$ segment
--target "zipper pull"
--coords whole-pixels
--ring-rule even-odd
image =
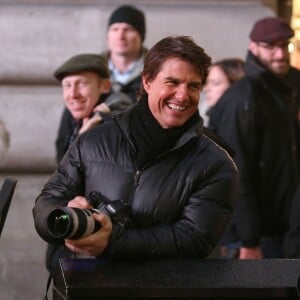
[[[138,170],[138,172],[137,170],[134,176],[134,183],[136,187],[138,184],[139,179],[141,174],[141,171]]]

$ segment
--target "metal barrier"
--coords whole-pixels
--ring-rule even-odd
[[[3,183],[0,192],[0,237],[2,232],[7,215],[11,202],[14,192],[17,182],[17,180],[13,178],[6,178]]]

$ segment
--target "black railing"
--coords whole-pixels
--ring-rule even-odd
[[[57,273],[54,277],[53,300],[96,299],[189,299],[212,298],[265,298],[269,297],[276,298],[297,298],[297,284],[300,272],[300,260],[280,259],[248,260],[200,259],[136,261],[119,261],[107,262],[96,259],[62,259]]]

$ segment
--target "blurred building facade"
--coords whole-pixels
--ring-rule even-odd
[[[230,56],[245,58],[249,32],[256,19],[267,16],[280,15],[289,20],[299,17],[299,9],[293,11],[293,1],[264,0],[130,0],[126,1],[108,0],[0,0],[0,32],[1,40],[0,55],[1,59],[0,78],[0,118],[4,123],[10,134],[9,148],[4,162],[0,163],[0,184],[6,176],[18,178],[15,194],[0,241],[0,299],[42,299],[46,286],[47,275],[44,266],[45,243],[38,237],[34,230],[31,212],[36,197],[40,191],[42,186],[56,166],[54,145],[63,106],[60,86],[53,78],[53,70],[70,56],[84,52],[100,53],[105,49],[107,22],[110,14],[118,5],[131,3],[142,9],[146,15],[147,28],[145,46],[149,48],[160,39],[167,35],[179,34],[190,35],[216,60]],[[299,4],[299,0],[294,0],[294,6]],[[295,27],[299,24],[293,19]]]

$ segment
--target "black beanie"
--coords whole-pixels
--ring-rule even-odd
[[[115,23],[126,23],[132,26],[138,31],[141,36],[142,41],[144,41],[146,28],[145,30],[145,17],[143,12],[132,6],[128,5],[125,5],[118,7],[112,14],[109,19],[108,26]]]

